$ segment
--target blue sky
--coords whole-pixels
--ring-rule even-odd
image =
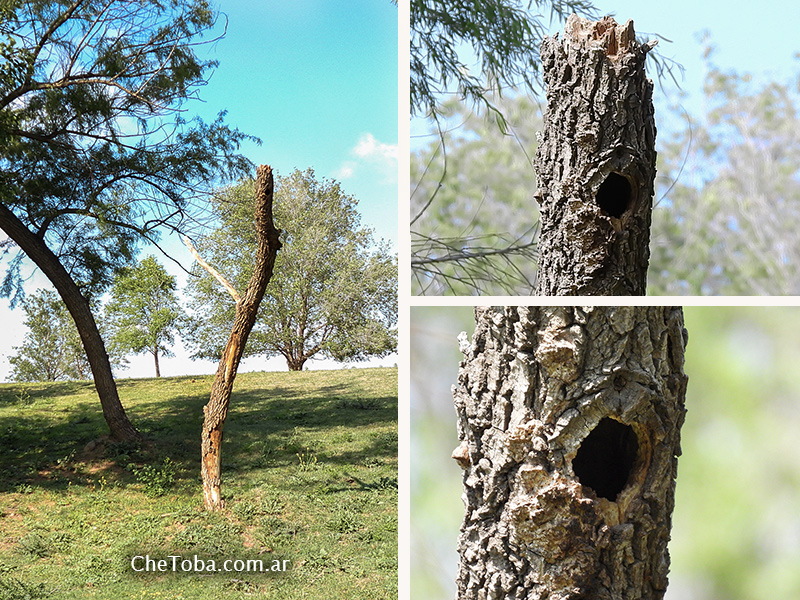
[[[220,62],[208,85],[200,91],[204,104],[191,106],[205,119],[212,120],[220,109],[227,109],[227,123],[261,139],[263,145],[246,144],[243,152],[257,164],[271,164],[279,174],[288,175],[291,170],[313,167],[318,177],[338,179],[346,191],[358,198],[364,224],[375,228],[378,237],[397,240],[397,8],[388,0],[351,0],[345,3],[322,0],[273,1],[217,0],[217,6],[227,17],[227,36],[207,49],[209,57]],[[222,17],[217,30],[222,31]]]
[[[197,50],[201,57],[220,61],[208,84],[199,91],[202,102],[187,103],[187,116],[198,115],[210,122],[222,110],[227,110],[226,123],[262,140],[262,146],[248,143],[240,150],[256,164],[270,164],[279,175],[287,175],[294,169],[314,168],[317,176],[339,180],[345,192],[358,198],[362,224],[375,230],[375,235],[397,244],[398,47],[397,36],[398,8],[388,0],[350,0],[344,3],[327,0],[296,0],[291,2],[268,0],[211,0],[228,19],[225,38]],[[0,381],[8,376],[7,356],[22,343],[24,313],[20,307],[11,312],[4,298],[0,302],[0,321],[10,327],[0,341]],[[215,363],[189,360],[179,343],[175,348],[176,358],[162,360],[162,372],[167,375],[213,372]],[[120,375],[127,377],[150,377],[154,372],[150,355],[131,358],[131,367]],[[286,370],[283,358],[244,360],[242,370]],[[177,239],[169,239],[164,246],[188,268],[193,259]],[[156,251],[144,249],[141,258],[153,253],[183,285],[186,276]],[[27,288],[30,293],[50,284],[38,273]],[[309,368],[329,368],[337,365],[330,361],[311,361]],[[394,365],[396,356],[370,362],[374,364]],[[222,34],[226,19],[221,17],[215,33]]]
[[[634,0],[593,0],[600,14],[613,14],[619,23],[633,18],[637,34],[651,33],[650,38],[655,40],[657,33],[673,42],[659,41],[658,50],[664,57],[673,59],[685,67],[685,78],[676,75],[687,98],[681,103],[690,114],[700,111],[703,105],[702,88],[705,70],[699,38],[703,31],[710,32],[710,42],[717,48],[712,58],[715,65],[725,71],[749,72],[754,75],[756,81],[775,80],[789,83],[800,71],[800,61],[794,57],[800,50],[800,37],[797,32],[797,25],[800,20],[800,4],[795,0],[778,0],[767,2],[734,2],[719,0],[672,0],[665,2]],[[664,90],[657,85],[654,98],[657,120],[666,113],[667,93],[672,97],[677,89],[668,77],[663,82]],[[416,119],[412,121],[412,135],[416,136],[429,130],[424,119]],[[422,146],[428,140],[416,137],[411,142],[412,148]],[[563,24],[553,23],[550,34],[563,30]]]

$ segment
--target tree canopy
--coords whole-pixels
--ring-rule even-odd
[[[137,354],[147,352],[153,356],[156,377],[161,377],[159,357],[174,355],[170,349],[184,313],[175,294],[177,287],[176,278],[168,274],[162,265],[153,257],[149,256],[133,267],[126,268],[116,275],[110,291],[111,298],[104,310],[109,329],[111,347],[123,354],[130,352]]]
[[[2,17],[0,52],[5,60],[0,75],[0,202],[55,253],[72,277],[86,293],[97,293],[108,283],[114,270],[132,260],[138,241],[157,242],[159,227],[186,228],[191,200],[223,176],[241,176],[251,165],[235,152],[244,135],[223,125],[222,116],[210,124],[183,116],[186,101],[196,96],[214,62],[199,59],[195,51],[200,38],[214,27],[217,18],[205,0],[121,2],[25,0],[8,5]],[[10,295],[20,290],[20,254],[8,264],[2,291]]]
[[[397,291],[397,262],[385,242],[375,243],[371,230],[360,225],[356,199],[343,191],[338,182],[317,179],[313,169],[295,170],[288,176],[276,177],[274,214],[283,245],[277,257],[272,278],[244,355],[283,356],[291,370],[300,370],[309,358],[319,355],[339,360],[362,360],[394,351],[396,347]],[[212,202],[221,226],[197,242],[198,249],[203,258],[226,277],[237,290],[244,289],[251,273],[255,241],[252,224],[254,181],[247,180],[219,191]],[[197,267],[189,284],[190,308],[195,312],[189,337],[195,357],[219,359],[234,315],[233,301],[212,277]]]
[[[89,302],[106,288],[115,272],[133,261],[139,243],[158,244],[160,230],[188,230],[199,214],[193,203],[221,181],[249,173],[253,165],[238,153],[239,145],[247,136],[223,124],[223,112],[211,124],[186,116],[188,100],[194,99],[216,63],[199,57],[196,49],[218,20],[207,0],[142,0],[134,2],[95,0],[17,0],[5,4],[0,19],[0,54],[4,60],[0,73],[0,226],[13,241],[3,241],[4,258],[9,259],[0,292],[15,301],[23,295],[22,261],[24,252],[51,281],[73,317],[91,365],[94,381],[112,436],[122,441],[140,438],[120,403],[108,357]]]

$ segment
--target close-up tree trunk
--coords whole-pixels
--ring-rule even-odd
[[[653,83],[645,74],[645,57],[654,44],[640,44],[636,41],[632,20],[620,26],[610,16],[594,23],[574,15],[567,20],[564,35],[545,38],[540,49],[547,102],[543,132],[536,152],[535,165],[538,183],[536,198],[540,205],[541,230],[536,294],[543,296],[611,295],[644,295],[649,257],[649,241],[656,166],[654,106],[652,101]]]
[[[458,600],[516,599],[521,600],[654,600],[664,598],[669,567],[668,552],[687,378],[682,370],[687,336],[680,307],[504,307],[476,309],[476,329],[471,341],[460,339],[464,357],[454,394],[460,443],[452,455],[463,469],[465,514],[459,538]]]
[[[227,345],[224,350],[213,383],[209,401],[204,408],[204,420],[201,432],[201,449],[202,457],[201,468],[205,505],[208,510],[217,510],[224,507],[221,492],[221,450],[224,424],[227,414],[236,374],[250,333],[254,325],[260,304],[272,274],[277,253],[281,245],[279,238],[280,232],[274,225],[272,212],[274,184],[272,170],[269,166],[263,165],[257,168],[256,188],[255,225],[258,241],[254,269],[246,290],[240,297],[226,280],[224,284],[236,301],[236,314]],[[209,270],[208,265],[201,261],[202,265]]]

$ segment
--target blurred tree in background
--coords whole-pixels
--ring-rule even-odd
[[[537,261],[535,240],[539,221],[538,205],[533,198],[536,182],[532,161],[536,146],[535,133],[541,129],[541,108],[536,100],[525,96],[496,98],[494,104],[504,114],[508,133],[501,132],[491,111],[473,112],[462,102],[452,100],[443,105],[442,114],[448,122],[458,125],[444,131],[427,146],[411,154],[411,211],[413,221],[411,237],[412,292],[416,295],[470,295],[494,285],[496,293],[529,293],[533,287]]]
[[[796,503],[800,487],[800,384],[795,366],[800,360],[800,307],[689,307],[684,310],[689,337],[686,366],[689,382],[686,402],[688,413],[682,433],[683,454],[679,461],[676,501],[670,547],[672,566],[666,600],[760,600],[765,597],[800,598],[800,514]],[[411,314],[412,420],[412,510],[412,598],[452,599],[457,560],[456,542],[463,511],[460,467],[449,456],[457,444],[451,388],[457,377],[460,355],[456,338],[460,331],[473,332],[472,308],[414,307]]]
[[[691,124],[669,135],[662,134],[659,145],[659,197],[665,197],[653,215],[648,295],[797,295],[800,291],[800,176],[800,72],[793,85],[767,81],[756,81],[751,74],[722,71],[712,63],[714,48],[708,44],[703,52],[707,62],[704,113],[691,116]],[[677,117],[682,108],[674,105],[671,110]]]

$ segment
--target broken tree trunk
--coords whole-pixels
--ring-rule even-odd
[[[465,357],[454,394],[461,444],[452,455],[463,469],[465,513],[459,541],[458,600],[520,599],[529,600],[661,600],[667,585],[669,539],[687,377],[682,373],[686,338],[681,307],[503,307],[476,309],[476,330],[471,343],[461,340]]]
[[[653,83],[645,75],[645,57],[655,43],[641,45],[636,41],[632,20],[620,27],[610,16],[594,23],[573,15],[567,21],[563,38],[549,37],[542,42],[541,56],[547,101],[543,132],[535,158],[541,219],[536,295],[644,295],[649,257],[649,241],[656,161],[655,143],[656,131],[652,99]]]
[[[254,325],[259,307],[267,285],[272,275],[277,252],[281,245],[279,239],[280,231],[274,227],[272,212],[274,182],[271,167],[264,165],[257,168],[255,216],[255,225],[258,241],[253,274],[243,295],[233,294],[237,299],[235,319],[228,342],[224,350],[213,383],[209,402],[204,408],[204,421],[201,434],[202,474],[205,507],[210,510],[217,510],[225,507],[221,495],[221,448],[223,437],[223,426],[226,418],[235,377],[249,335]],[[206,269],[211,268],[201,262]]]

